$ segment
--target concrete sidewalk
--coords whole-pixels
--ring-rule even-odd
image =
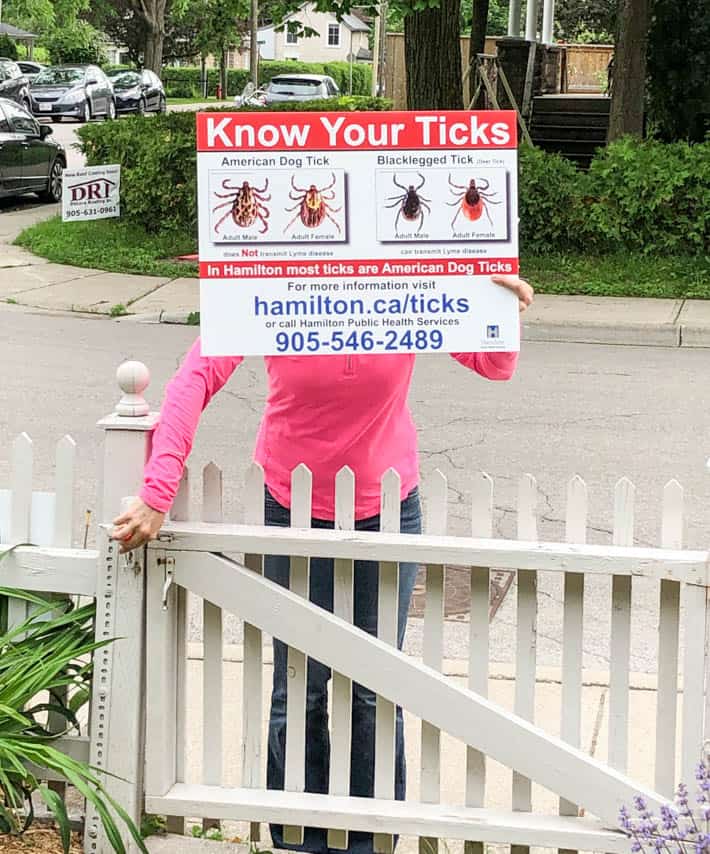
[[[199,287],[197,278],[171,278],[109,273],[100,270],[53,264],[11,243],[23,229],[59,212],[58,206],[43,206],[4,212],[0,218],[0,301],[34,309],[102,315],[126,315],[126,319],[145,322],[186,323],[190,315],[199,310]],[[546,295],[541,293],[523,319],[525,340],[676,347],[710,347],[710,301]]]

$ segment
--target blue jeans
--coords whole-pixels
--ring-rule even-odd
[[[331,676],[330,668],[313,659],[309,659],[307,671],[305,785],[307,793],[328,793],[330,748],[327,700],[327,684]],[[375,735],[375,694],[362,685],[352,683],[352,735],[350,795],[371,798],[374,792]],[[287,691],[287,646],[274,638],[274,672],[268,742],[267,785],[268,789],[284,789]],[[356,561],[354,569],[354,624],[370,634],[377,635],[378,563],[371,561]],[[309,601],[333,612],[334,583],[332,559],[311,558]],[[402,563],[400,567],[399,580],[398,642],[400,649],[404,639],[408,611],[417,572],[416,564]],[[271,834],[275,847],[324,854],[328,853],[327,830],[306,827],[303,846],[284,845],[281,825],[271,825]],[[402,711],[397,707],[396,736],[395,798],[404,800],[406,773]],[[401,504],[401,532],[406,533],[421,533],[421,511],[418,490],[414,489]],[[289,558],[285,556],[265,556],[265,577],[283,586],[289,585]],[[267,525],[289,527],[291,513],[276,501],[267,490],[265,500],[265,520]],[[348,852],[352,854],[373,854],[372,833],[350,832]],[[357,530],[379,531],[379,516],[355,522]],[[333,522],[313,519],[313,528],[333,528]]]

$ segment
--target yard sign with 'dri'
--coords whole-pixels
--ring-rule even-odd
[[[520,349],[518,311],[516,295],[490,281],[493,273],[518,273],[516,113],[510,111],[462,112],[358,112],[354,113],[203,113],[197,115],[197,151],[202,352],[206,355],[241,355],[500,351]]]

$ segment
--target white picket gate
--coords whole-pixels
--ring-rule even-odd
[[[682,488],[674,481],[664,488],[661,548],[634,547],[634,485],[622,478],[615,489],[613,543],[586,545],[587,492],[581,478],[569,481],[565,543],[537,542],[536,481],[526,474],[519,482],[518,540],[492,537],[493,483],[487,475],[474,476],[471,536],[447,535],[447,480],[438,473],[427,486],[425,531],[421,536],[399,534],[400,481],[394,471],[382,478],[382,533],[354,531],[353,473],[341,470],[336,485],[336,530],[310,529],[311,476],[303,465],[293,472],[292,529],[263,527],[263,476],[258,466],[250,469],[244,490],[245,524],[225,523],[222,518],[222,475],[212,463],[202,473],[201,519],[190,520],[187,476],[159,541],[127,560],[108,537],[108,525],[100,527],[97,572],[63,591],[97,595],[97,635],[122,639],[98,653],[92,704],[91,762],[117,776],[107,778],[107,785],[136,818],[142,810],[169,816],[170,828],[182,829],[184,817],[251,822],[253,839],[261,822],[284,824],[286,838],[298,842],[304,825],[326,828],[331,849],[346,849],[349,831],[374,831],[376,852],[391,852],[394,834],[419,837],[421,850],[436,850],[438,839],[465,840],[468,854],[479,854],[486,843],[505,843],[521,854],[530,846],[605,852],[629,851],[629,842],[616,829],[619,808],[640,792],[657,808],[681,779],[691,781],[710,722],[705,689],[708,665],[708,552],[682,549]],[[121,374],[123,414],[104,418],[103,523],[139,485],[155,417],[147,414],[141,396],[148,378],[135,363]],[[607,762],[589,756],[580,746],[583,706],[582,646],[586,587],[604,577],[610,582],[609,714]],[[659,608],[657,667],[655,744],[639,740],[630,709],[630,650],[633,583],[657,584]],[[538,612],[540,572],[560,575],[564,593],[558,729],[535,725],[538,638],[546,632]],[[492,570],[516,573],[516,650],[512,709],[488,699],[490,670],[489,585]],[[305,793],[305,686],[308,655],[332,667],[330,793]],[[265,728],[269,636],[289,644],[286,775],[284,793],[265,789]],[[351,682],[356,681],[377,693],[375,799],[349,797]],[[466,682],[443,674],[445,566],[468,567],[470,574],[470,647]],[[398,563],[407,561],[427,567],[422,659],[396,650]],[[82,579],[91,553],[25,547],[14,552],[9,573],[13,586],[52,590],[66,580],[70,562]],[[394,801],[394,715],[397,704],[421,722],[418,766],[407,770],[420,789],[417,800]],[[380,562],[377,639],[351,625],[354,560]],[[335,559],[335,607],[332,615],[307,601],[309,557]],[[498,763],[511,770],[509,810],[490,805],[489,773]],[[290,556],[291,590],[278,586],[261,575],[264,554]],[[629,777],[630,759],[641,749],[654,754],[655,779],[646,783]],[[200,668],[189,635],[190,601],[200,602],[203,625]],[[460,797],[444,798],[453,787],[442,758],[444,747],[460,757]],[[86,852],[109,852],[94,815],[87,815]],[[226,655],[224,628],[236,616],[244,622],[241,648]],[[557,795],[555,812],[536,807],[532,782]],[[225,659],[238,658],[239,685],[227,673]],[[234,706],[241,706],[241,722],[234,721]]]

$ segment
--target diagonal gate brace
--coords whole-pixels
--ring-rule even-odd
[[[631,804],[634,796],[641,793],[652,810],[669,803],[662,796],[635,783],[631,779],[470,690],[453,683],[443,675],[275,583],[220,554],[175,551],[174,582],[209,601],[345,675],[502,764],[517,771],[565,799],[583,805],[610,827],[617,828],[620,806]]]

